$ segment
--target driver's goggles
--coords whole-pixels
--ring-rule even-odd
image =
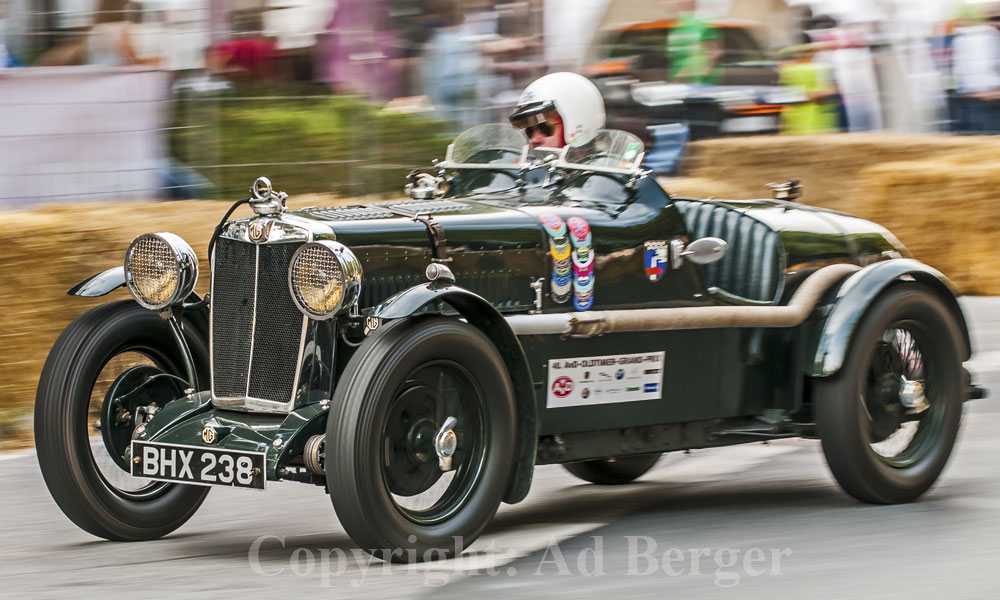
[[[536,131],[539,131],[543,137],[548,137],[554,134],[554,124],[548,122],[544,122],[537,125],[529,126],[523,130],[529,139],[533,137]]]
[[[554,132],[554,127],[559,121],[559,115],[557,111],[553,109],[545,110],[521,117],[511,119],[511,123],[515,128],[524,130],[525,134],[530,138],[536,130],[541,132],[543,136],[551,136]]]

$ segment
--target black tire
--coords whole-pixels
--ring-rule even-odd
[[[192,516],[207,495],[208,488],[175,484],[144,484],[137,480],[138,489],[132,490],[119,483],[132,477],[125,471],[108,473],[106,463],[99,464],[94,452],[95,444],[105,445],[101,435],[91,439],[93,423],[92,395],[101,396],[99,379],[119,357],[136,355],[147,358],[156,368],[180,377],[184,377],[183,362],[167,323],[152,311],[142,308],[132,301],[119,301],[91,309],[72,322],[58,338],[44,365],[37,390],[34,421],[37,456],[44,480],[53,498],[66,516],[82,529],[98,537],[118,541],[139,541],[159,538],[176,529]],[[187,336],[202,381],[207,381],[207,347],[199,335],[188,331]]]
[[[386,561],[413,562],[449,557],[471,544],[481,533],[496,512],[514,466],[515,408],[513,388],[501,356],[487,337],[477,329],[452,318],[428,317],[393,321],[365,341],[346,366],[332,402],[327,431],[327,483],[337,515],[348,534],[364,550]],[[452,472],[441,474],[434,449],[420,442],[427,439],[420,427],[431,433],[448,415],[460,419],[454,429],[459,441]],[[408,505],[420,500],[431,504],[420,509]],[[422,500],[437,493],[437,488],[444,488],[438,500]]]
[[[958,432],[962,410],[963,372],[960,359],[961,337],[960,328],[950,310],[934,292],[921,286],[901,284],[890,289],[875,301],[858,326],[841,369],[834,377],[815,381],[815,414],[818,432],[826,459],[833,474],[846,493],[864,502],[879,504],[905,503],[915,500],[935,482],[948,460]],[[928,408],[916,415],[901,402],[899,376],[921,382]],[[906,444],[897,452],[892,452],[891,445]]]
[[[661,459],[661,453],[648,454],[591,460],[562,464],[565,469],[578,478],[591,483],[601,485],[622,485],[633,481],[647,472]]]

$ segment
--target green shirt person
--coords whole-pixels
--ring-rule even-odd
[[[835,106],[832,100],[836,93],[831,70],[828,65],[812,61],[812,48],[802,47],[793,47],[789,53],[795,54],[798,58],[782,63],[779,73],[779,85],[795,90],[804,96],[803,102],[785,105],[781,115],[781,130],[786,133],[821,133],[835,131],[837,124],[837,118]]]
[[[720,32],[709,21],[694,14],[688,14],[679,18],[676,25],[670,30],[667,39],[668,69],[669,81],[697,84],[718,84],[721,80],[721,69],[716,65],[720,51]]]

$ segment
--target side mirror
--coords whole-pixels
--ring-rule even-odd
[[[677,263],[679,263],[685,258],[693,263],[703,265],[712,263],[722,259],[725,256],[728,246],[727,242],[719,238],[713,237],[706,237],[693,241],[685,247],[676,248]],[[675,268],[680,268],[678,264]]]

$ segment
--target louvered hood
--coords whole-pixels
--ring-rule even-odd
[[[426,224],[430,220],[440,227],[449,264],[460,285],[485,297],[501,309],[517,310],[530,308],[533,298],[529,283],[542,275],[545,268],[543,237],[536,220],[518,209],[475,200],[455,199],[385,202],[356,206],[307,209],[288,213],[282,217],[283,221],[305,223],[321,237],[330,237],[348,246],[361,261],[364,272],[360,304],[362,308],[371,307],[397,292],[425,281],[424,270],[434,256],[434,241]]]

